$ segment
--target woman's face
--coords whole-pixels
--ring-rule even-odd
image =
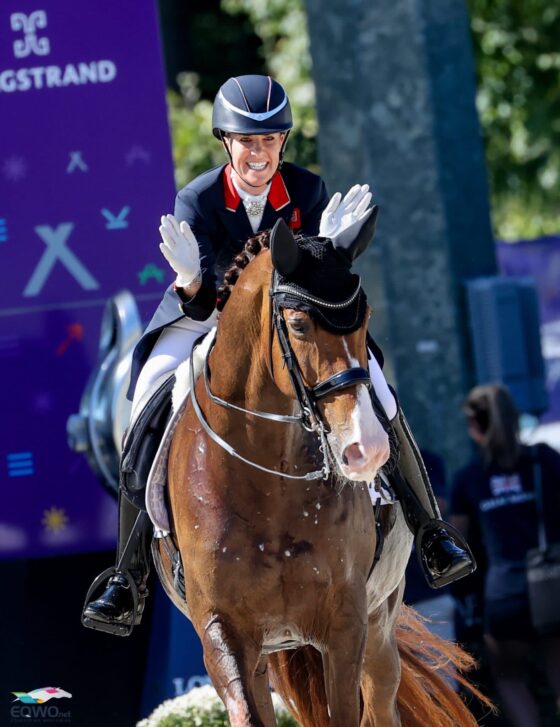
[[[243,190],[252,194],[258,194],[266,189],[266,185],[278,167],[281,149],[285,133],[275,133],[263,135],[245,135],[229,133],[226,140],[232,158],[236,181]]]

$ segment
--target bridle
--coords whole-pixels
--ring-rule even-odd
[[[206,357],[203,371],[206,393],[210,400],[224,408],[241,412],[253,416],[280,423],[299,424],[307,431],[316,434],[320,439],[319,449],[323,458],[322,469],[301,475],[295,475],[267,468],[243,457],[210,427],[196,397],[195,390],[193,355],[191,355],[191,398],[196,415],[207,434],[230,455],[249,465],[267,473],[295,480],[306,480],[327,479],[331,473],[327,440],[328,426],[324,421],[317,403],[323,398],[343,389],[364,383],[369,389],[372,385],[369,371],[360,367],[351,367],[337,373],[312,387],[306,386],[299,364],[290,343],[287,326],[278,299],[279,295],[286,294],[306,304],[311,304],[327,309],[340,309],[349,306],[360,292],[360,280],[354,293],[346,300],[335,303],[328,302],[311,295],[298,287],[279,283],[278,274],[274,269],[269,294],[270,303],[269,352],[268,368],[273,381],[272,345],[275,332],[282,352],[283,366],[287,367],[300,409],[299,415],[284,415],[248,409],[231,403],[213,394],[210,387],[211,377],[208,361],[211,347]],[[202,337],[195,344],[195,348],[202,341]]]

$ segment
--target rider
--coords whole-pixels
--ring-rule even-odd
[[[248,238],[260,230],[271,228],[281,216],[293,230],[311,236],[319,234],[343,245],[345,239],[354,238],[369,215],[378,210],[367,207],[372,198],[367,185],[353,187],[343,200],[338,192],[329,202],[324,182],[316,175],[282,159],[292,122],[290,103],[282,86],[267,76],[249,75],[229,79],[218,91],[213,107],[212,132],[221,141],[230,162],[202,174],[177,193],[174,215],[162,216],[160,249],[177,276],[174,284],[170,286],[134,352],[128,397],[133,399],[132,420],[145,403],[147,391],[165,372],[171,373],[189,354],[195,339],[215,325],[216,284]],[[434,588],[468,574],[475,567],[467,545],[442,522],[421,457],[391,390],[374,355],[370,357],[370,370],[374,391],[374,403],[392,424],[400,443],[399,467],[389,477],[414,532],[427,580]],[[147,518],[137,520],[138,510],[121,494],[119,501],[119,530],[117,567],[100,597],[85,606],[84,625],[121,634],[131,633],[121,626],[139,624],[147,591],[145,586],[149,569],[149,546],[152,528]],[[136,614],[129,587],[136,585],[138,598]],[[133,547],[124,548],[129,538]]]

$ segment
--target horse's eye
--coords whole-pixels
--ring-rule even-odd
[[[302,318],[292,318],[294,319],[289,319],[288,323],[291,331],[295,334],[300,336],[306,334],[309,330],[309,320]]]

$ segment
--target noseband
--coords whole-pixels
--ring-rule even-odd
[[[326,435],[329,431],[328,426],[324,421],[318,406],[319,400],[340,390],[364,383],[369,389],[372,385],[369,371],[360,367],[351,367],[337,373],[312,387],[305,385],[299,364],[290,343],[287,326],[278,301],[278,295],[286,293],[306,304],[311,303],[326,309],[338,309],[346,307],[354,301],[360,290],[360,282],[355,292],[347,300],[337,303],[328,302],[310,295],[298,287],[278,283],[277,272],[273,271],[270,290],[269,371],[273,381],[272,344],[275,332],[282,352],[283,366],[287,367],[300,409],[300,414],[293,416],[250,410],[231,403],[213,394],[210,387],[211,375],[208,362],[210,350],[206,358],[203,372],[207,396],[215,403],[225,408],[237,411],[271,421],[301,425],[305,430],[316,434],[320,440],[319,448],[323,458],[322,469],[302,475],[293,475],[264,467],[243,457],[218,435],[209,425],[196,398],[195,390],[193,357],[191,353],[191,397],[195,412],[206,433],[230,455],[266,473],[297,480],[327,479],[331,473]],[[202,337],[195,343],[195,347],[201,342]]]

